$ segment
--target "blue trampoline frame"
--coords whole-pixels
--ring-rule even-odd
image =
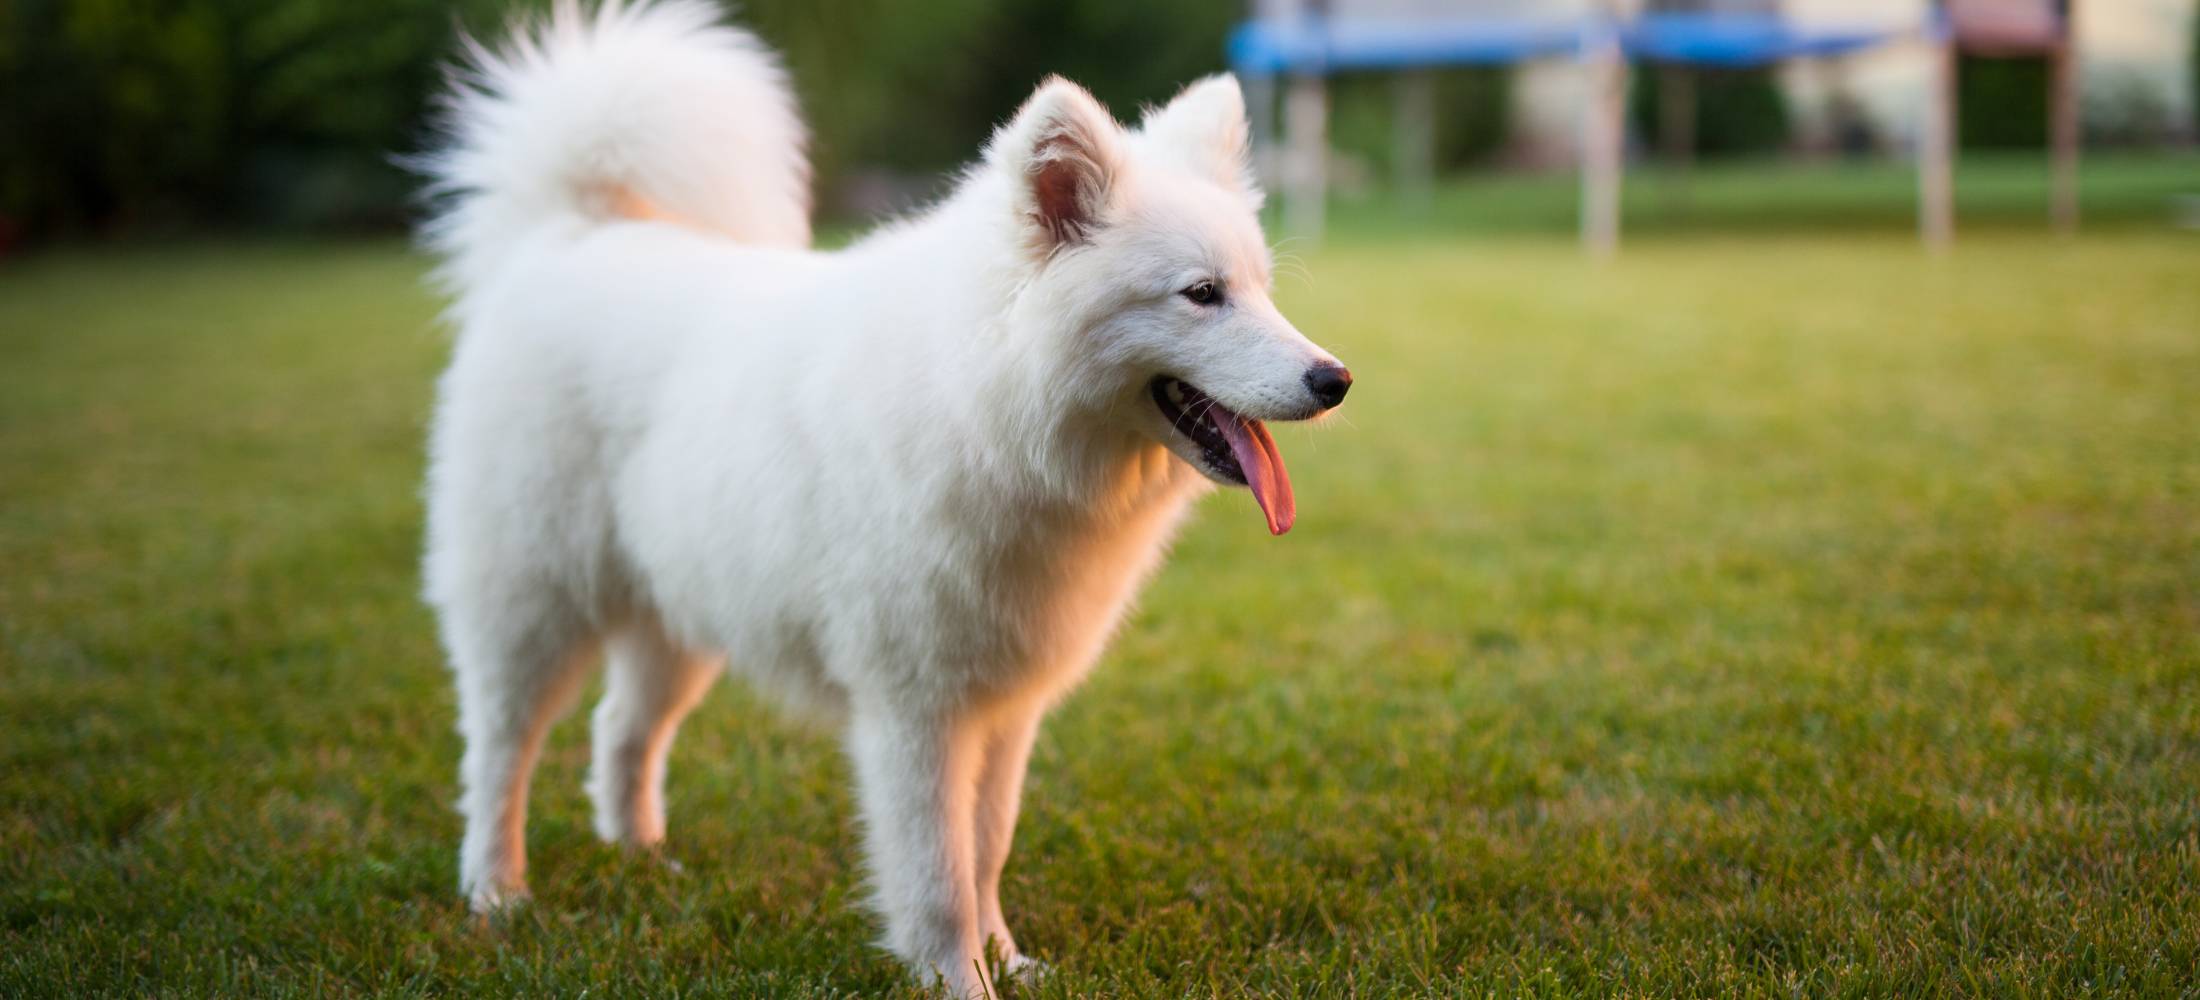
[[[1778,13],[1662,13],[1627,16],[1383,18],[1310,14],[1242,22],[1231,34],[1226,47],[1232,66],[1257,87],[1265,116],[1279,77],[1292,80],[1293,108],[1302,108],[1315,134],[1292,138],[1299,179],[1287,194],[1287,207],[1298,204],[1310,236],[1319,230],[1324,186],[1326,96],[1321,96],[1321,78],[1338,72],[1418,70],[1444,66],[1507,65],[1548,58],[1571,58],[1595,73],[1584,141],[1584,243],[1600,254],[1616,248],[1619,174],[1624,171],[1624,99],[1627,65],[1633,62],[1725,68],[1759,67],[1802,58],[1836,57],[1903,40],[1922,40],[1936,53],[1926,119],[1919,138],[1921,232],[1929,245],[1945,246],[1952,230],[1953,56],[1956,40],[1944,0],[1933,0],[1915,21],[1872,24],[1806,22]],[[2057,226],[2075,225],[2075,141],[2058,158]],[[2070,23],[2070,0],[2055,0],[2065,24]],[[2070,60],[2067,27],[2060,58]]]
[[[1664,13],[1640,15],[1620,22],[1598,17],[1557,19],[1464,17],[1423,20],[1308,16],[1243,22],[1228,37],[1228,54],[1235,69],[1249,75],[1320,75],[1349,70],[1391,70],[1447,65],[1505,65],[1546,57],[1585,57],[1598,37],[1617,31],[1623,53],[1631,59],[1721,67],[1754,67],[1799,58],[1843,55],[1923,33],[1934,38],[1946,32],[1937,15],[1918,23],[1897,25],[1805,24],[1779,14]]]
[[[1246,74],[1324,74],[1340,70],[1402,69],[1438,65],[1501,65],[1580,52],[1586,25],[1577,19],[1554,20],[1453,18],[1429,20],[1309,17],[1251,21],[1239,25],[1227,40],[1232,65]]]

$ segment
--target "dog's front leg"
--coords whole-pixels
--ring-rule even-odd
[[[886,926],[885,944],[924,979],[941,978],[957,996],[981,996],[991,989],[984,963],[975,875],[974,817],[977,774],[982,758],[984,730],[958,713],[916,710],[900,705],[856,705],[849,736],[877,908]]]
[[[983,762],[978,779],[975,815],[976,857],[976,881],[981,941],[990,940],[1011,973],[1031,973],[1038,965],[1021,954],[1006,923],[999,897],[1000,880],[1011,848],[1029,756],[1043,712],[1041,703],[1011,705],[989,721],[986,731]]]

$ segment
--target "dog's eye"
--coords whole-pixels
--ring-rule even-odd
[[[1189,300],[1200,305],[1213,305],[1219,303],[1223,297],[1219,288],[1212,281],[1201,281],[1185,289],[1180,293]]]

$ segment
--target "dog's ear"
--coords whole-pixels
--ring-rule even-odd
[[[1142,120],[1141,130],[1158,148],[1179,159],[1190,169],[1207,175],[1258,200],[1261,194],[1249,160],[1250,129],[1243,95],[1236,77],[1225,72],[1194,81],[1163,107],[1149,109]]]
[[[1032,244],[1043,254],[1086,241],[1104,220],[1110,196],[1123,165],[1123,131],[1110,114],[1084,89],[1057,76],[1044,81],[1008,124],[997,132],[989,148],[989,159],[1017,182],[1017,209],[1030,227]]]

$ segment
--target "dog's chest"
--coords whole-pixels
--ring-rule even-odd
[[[1028,515],[1025,524],[995,524],[966,538],[962,551],[945,558],[922,586],[905,593],[919,604],[907,610],[925,619],[938,656],[963,666],[984,684],[1014,687],[1072,681],[1091,664],[1135,591],[1157,563],[1169,533],[1180,519],[1189,493],[1172,489],[1109,517]]]

